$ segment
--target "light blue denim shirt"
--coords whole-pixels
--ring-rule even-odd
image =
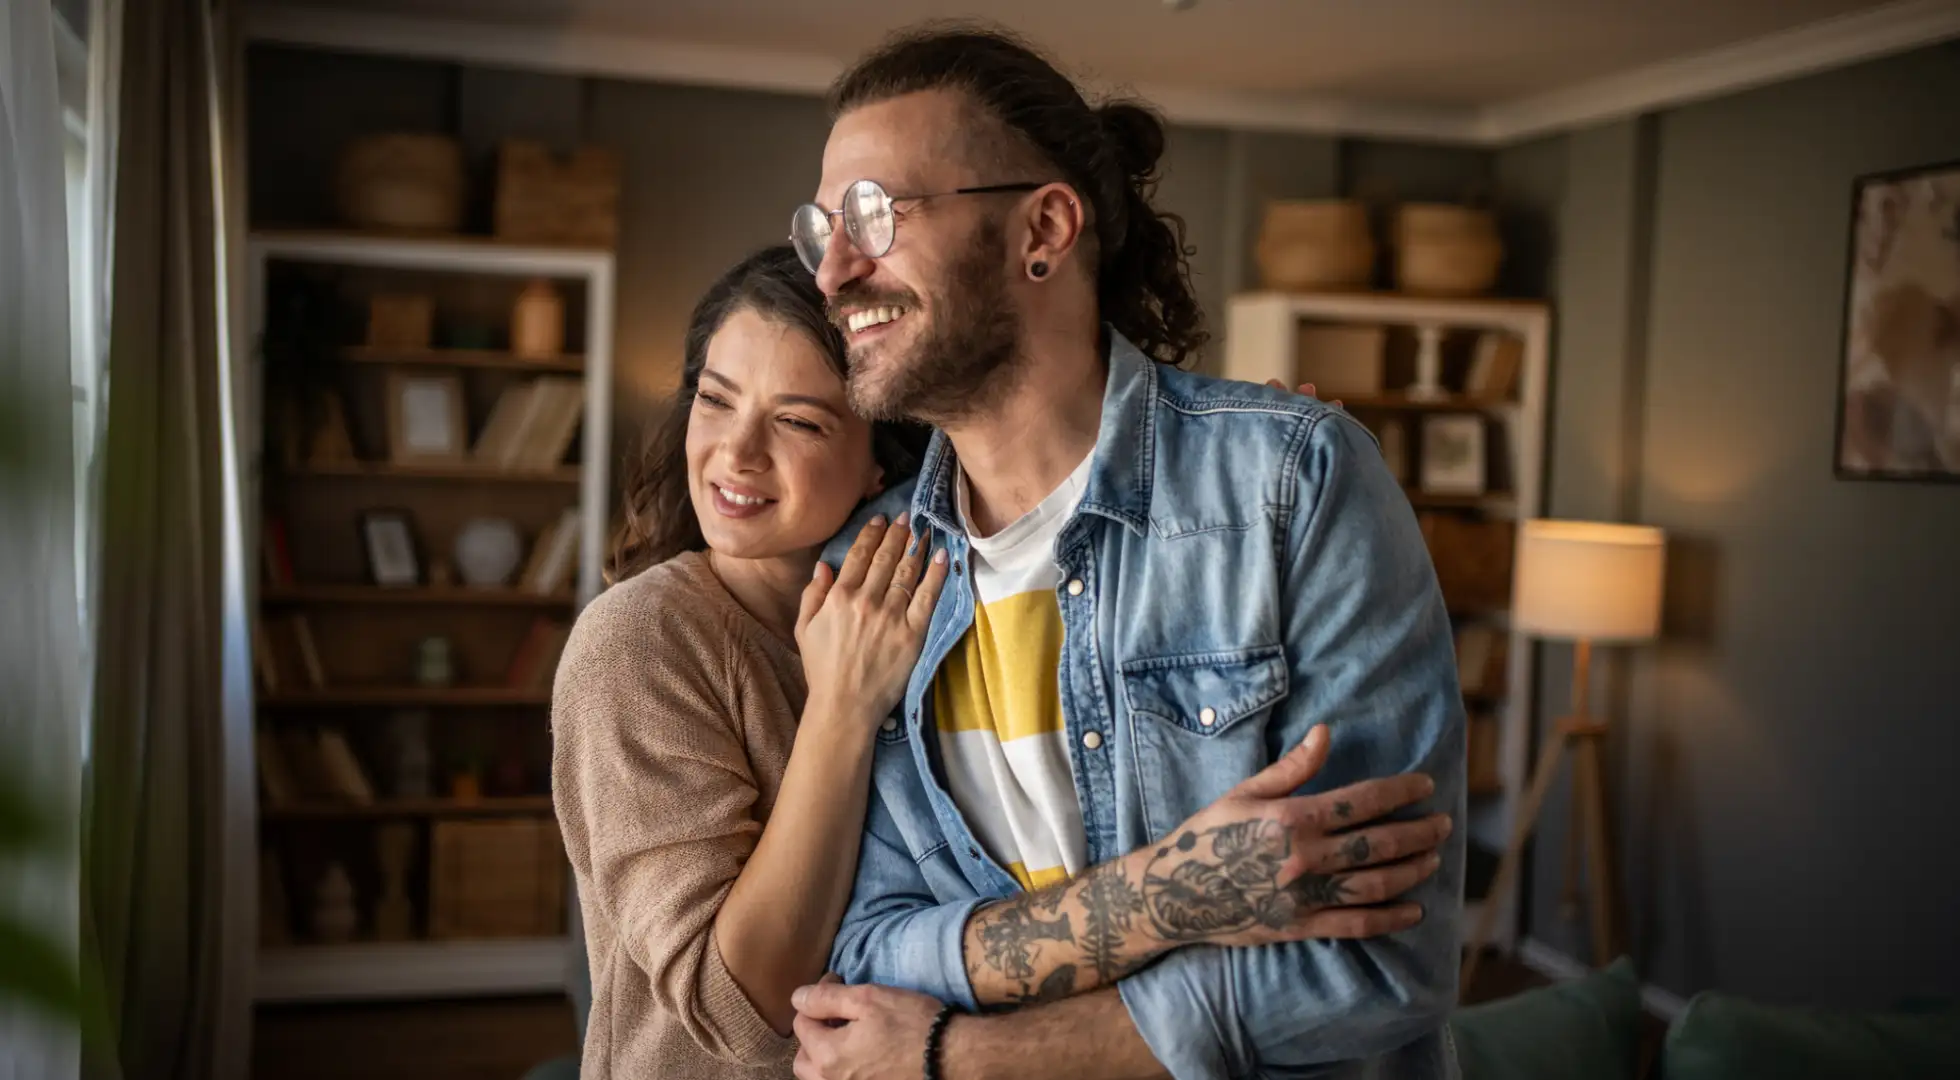
[[[1315,941],[1248,948],[1184,947],[1119,982],[1121,997],[1156,1058],[1178,1079],[1267,1076],[1446,1078],[1456,1075],[1444,1021],[1456,998],[1463,861],[1465,725],[1448,616],[1413,511],[1366,429],[1343,411],[1306,397],[1161,367],[1111,331],[1108,379],[1088,489],[1056,543],[1064,634],[1059,690],[1091,864],[1154,842],[1325,723],[1333,730],[1331,757],[1306,792],[1414,770],[1433,776],[1437,790],[1427,806],[1456,815],[1441,870],[1414,893],[1426,918],[1409,932],[1361,941]],[[970,913],[1019,889],[1015,879],[984,852],[941,780],[929,689],[936,670],[974,620],[967,545],[954,505],[955,454],[943,436],[935,436],[916,483],[888,493],[858,516],[911,508],[916,529],[948,548],[954,566],[895,722],[878,734],[870,805],[855,890],[836,941],[831,965],[848,982],[907,987],[971,1011],[975,1006],[961,950]],[[835,566],[862,522],[854,521],[824,553]]]

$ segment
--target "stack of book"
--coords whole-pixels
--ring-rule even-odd
[[[545,470],[562,463],[578,429],[583,410],[585,391],[582,380],[571,377],[543,377],[509,386],[499,396],[471,451],[473,461],[511,470]]]

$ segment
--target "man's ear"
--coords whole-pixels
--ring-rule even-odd
[[[1048,275],[1050,270],[1060,265],[1077,247],[1086,223],[1086,211],[1082,201],[1067,183],[1055,182],[1038,189],[1028,204],[1027,219],[1029,230],[1027,245],[1021,256],[1024,271],[1037,280]],[[1037,272],[1032,270],[1038,263],[1044,268]]]

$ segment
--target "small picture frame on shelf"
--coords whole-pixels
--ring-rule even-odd
[[[463,385],[459,374],[393,372],[387,379],[388,458],[395,463],[458,461],[468,456],[468,440]]]
[[[1486,460],[1484,417],[1474,413],[1446,413],[1424,417],[1422,429],[1420,489],[1426,494],[1472,496],[1484,494],[1486,487]]]
[[[420,563],[418,547],[409,515],[401,510],[377,510],[362,514],[361,527],[371,577],[375,584],[386,587],[414,586],[420,583]]]

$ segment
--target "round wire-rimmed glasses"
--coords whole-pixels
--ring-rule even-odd
[[[955,195],[1034,191],[1046,185],[1038,182],[1023,182],[967,187],[944,192],[892,196],[876,181],[866,179],[855,182],[847,189],[840,209],[828,212],[813,202],[799,206],[793,214],[790,238],[803,264],[813,274],[818,271],[833,231],[833,218],[842,217],[847,237],[867,258],[881,258],[891,249],[895,236],[894,203]]]

